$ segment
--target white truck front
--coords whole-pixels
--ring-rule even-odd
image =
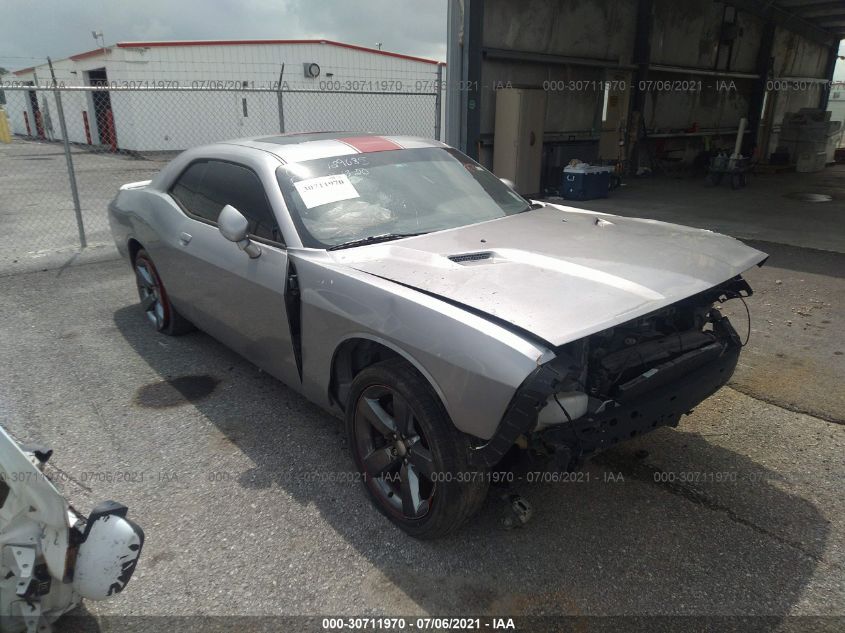
[[[21,446],[0,427],[0,633],[26,631],[30,633],[48,631],[58,617],[77,606],[83,598],[101,600],[118,593],[125,587],[133,573],[143,545],[144,535],[142,529],[126,518],[127,507],[112,501],[101,502],[86,519],[72,508],[43,471],[52,451],[38,447]]]

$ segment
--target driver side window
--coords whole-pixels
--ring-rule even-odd
[[[282,236],[259,177],[249,168],[229,162],[210,160],[193,163],[184,171],[171,188],[170,193],[185,211],[199,219],[216,224],[220,212],[227,203],[240,211],[249,222],[249,235],[276,243],[283,244]]]

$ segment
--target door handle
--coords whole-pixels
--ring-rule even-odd
[[[183,246],[188,244],[191,240],[193,236],[185,232],[180,233],[180,241]]]

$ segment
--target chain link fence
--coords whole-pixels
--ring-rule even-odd
[[[179,88],[73,87],[54,88],[17,86],[3,88],[5,114],[11,134],[10,143],[0,142],[0,266],[64,249],[107,244],[111,241],[107,218],[107,205],[122,184],[150,179],[167,161],[184,149],[227,139],[315,131],[355,131],[440,138],[440,92],[361,92],[341,91]]]

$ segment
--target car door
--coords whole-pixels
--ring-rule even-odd
[[[288,260],[280,230],[258,173],[247,165],[221,160],[199,160],[191,163],[176,180],[169,190],[170,196],[184,213],[171,264],[176,272],[168,283],[180,300],[179,309],[198,326],[269,373],[293,386],[300,383],[292,346],[284,299]],[[226,203],[238,209],[249,221],[249,238],[260,246],[261,255],[253,259],[220,233],[217,226],[217,217]]]

